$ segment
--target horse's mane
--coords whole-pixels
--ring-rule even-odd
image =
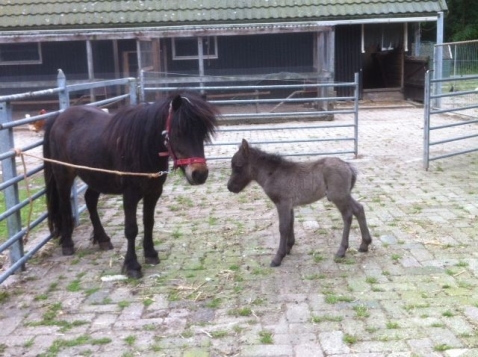
[[[157,153],[167,151],[164,142],[164,137],[162,133],[166,128],[166,123],[170,108],[170,103],[176,94],[150,104],[147,103],[125,107],[114,114],[102,138],[105,144],[114,149],[116,155],[121,158],[120,168],[127,171],[144,171],[148,172],[157,171],[160,160],[165,164],[165,158],[160,158]],[[214,133],[217,124],[216,119],[218,112],[211,104],[202,99],[199,95],[192,93],[181,93],[182,103],[172,118],[170,138],[173,142],[175,137],[180,135],[203,141],[209,141]]]

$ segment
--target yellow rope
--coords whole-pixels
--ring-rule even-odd
[[[48,162],[62,165],[74,168],[87,170],[92,171],[107,173],[123,176],[137,176],[153,178],[157,178],[169,173],[169,171],[161,171],[154,173],[148,173],[126,172],[122,171],[110,170],[79,165],[70,164],[65,162],[49,159],[35,155],[23,152],[19,149],[14,149],[17,156],[22,156],[23,161],[23,156],[27,156],[38,159]]]
[[[29,182],[27,174],[27,170],[24,156],[27,156],[45,161],[56,164],[58,164],[74,168],[87,170],[114,174],[122,176],[128,175],[131,176],[139,176],[153,178],[157,178],[169,173],[169,171],[160,171],[156,173],[145,173],[125,172],[113,170],[109,170],[89,167],[87,166],[75,165],[55,160],[49,159],[35,155],[26,153],[19,149],[13,149],[16,155],[21,157],[24,173],[23,173],[27,193],[29,201],[29,211],[28,215],[26,228],[27,228],[26,232],[23,238],[24,243],[27,243],[30,231],[30,226],[33,209],[33,201],[30,193]]]

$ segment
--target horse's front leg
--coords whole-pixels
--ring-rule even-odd
[[[155,265],[161,263],[157,252],[154,247],[153,238],[154,216],[155,207],[158,200],[162,192],[162,191],[146,194],[143,200],[143,212],[144,234],[143,246],[144,250],[145,262],[148,264],[153,264]]]
[[[141,198],[142,197],[138,194],[127,192],[123,195],[123,201],[125,217],[125,235],[127,239],[127,251],[122,269],[122,273],[131,278],[142,278],[141,266],[138,261],[135,249],[135,242],[138,232],[138,228],[136,214],[138,204]]]
[[[98,244],[101,250],[108,250],[113,248],[110,237],[106,233],[100,220],[97,209],[98,201],[100,193],[89,188],[85,191],[85,200],[86,204],[93,227],[93,244],[99,243]]]
[[[280,203],[276,203],[279,219],[279,223],[280,241],[278,250],[270,265],[272,267],[276,267],[281,265],[282,260],[290,249],[291,246],[288,247],[289,242],[292,242],[293,232],[293,208],[288,204]]]

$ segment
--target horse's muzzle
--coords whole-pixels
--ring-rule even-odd
[[[208,168],[206,164],[190,164],[192,165],[187,165],[184,169],[185,174],[189,184],[193,185],[197,185],[204,184],[206,181],[208,177]]]

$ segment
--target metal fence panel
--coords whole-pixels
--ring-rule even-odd
[[[25,263],[44,245],[51,239],[51,235],[45,236],[35,245],[25,252],[23,240],[26,234],[47,219],[47,213],[42,213],[30,222],[22,222],[21,215],[21,209],[25,208],[44,196],[45,190],[40,190],[21,202],[19,192],[19,183],[43,170],[43,164],[20,175],[17,173],[14,128],[53,116],[70,106],[69,93],[82,90],[110,86],[127,86],[129,93],[113,97],[100,101],[88,103],[88,105],[102,105],[115,102],[129,98],[131,104],[136,104],[137,99],[136,86],[136,80],[132,78],[126,78],[118,80],[91,82],[78,85],[68,85],[64,73],[60,70],[57,79],[57,87],[52,89],[5,96],[0,96],[0,157],[2,172],[0,186],[0,190],[3,195],[5,204],[5,211],[0,213],[0,223],[6,222],[8,236],[5,241],[0,241],[0,254],[9,249],[10,261],[11,265],[0,276],[0,284],[12,274],[25,268]],[[58,110],[24,119],[13,120],[11,101],[35,98],[39,98],[57,93],[59,106]],[[78,192],[86,187],[81,184],[79,188],[76,184],[72,190],[72,204],[76,221],[81,211],[85,209],[85,206],[79,207],[78,202]],[[22,152],[27,152],[42,145],[44,140],[40,141],[18,149]]]

